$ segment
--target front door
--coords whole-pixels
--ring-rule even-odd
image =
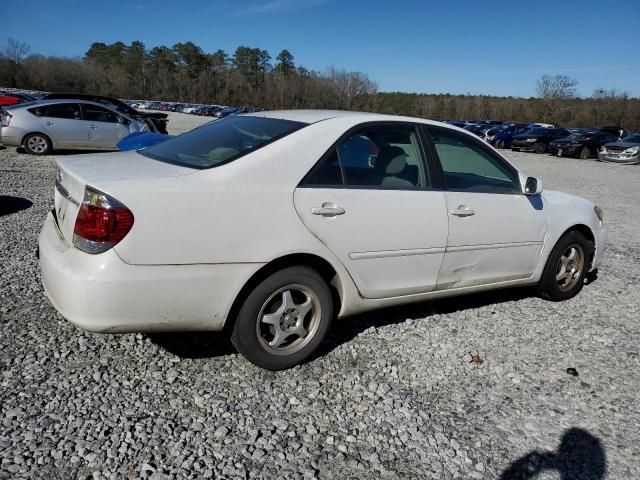
[[[431,291],[435,288],[445,249],[448,229],[444,192],[429,190],[429,175],[417,130],[412,124],[366,126],[350,134],[334,149],[326,154],[295,191],[294,200],[296,209],[307,228],[339,258],[348,270],[360,292],[365,298],[383,298]]]
[[[491,149],[470,136],[447,129],[429,127],[430,138],[442,168],[446,185],[446,202],[449,220],[449,233],[447,248],[438,283],[438,290],[530,278],[533,274],[539,262],[548,226],[548,213],[541,196],[527,196],[522,193],[518,172]]]

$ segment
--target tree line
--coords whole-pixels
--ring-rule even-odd
[[[544,76],[536,82],[536,97],[524,98],[475,95],[427,94],[399,92],[379,92],[376,83],[365,73],[331,67],[321,72],[297,65],[291,51],[284,49],[273,58],[269,52],[259,48],[240,46],[231,55],[221,49],[208,53],[192,42],[148,48],[141,41],[110,43],[93,42],[82,58],[47,56],[31,53],[29,45],[10,38],[0,57],[0,86],[15,87],[34,90],[86,92],[122,98],[232,105],[244,105],[272,109],[295,108],[319,108],[359,110],[437,119],[496,119],[520,123],[545,122],[566,126],[586,127],[606,125],[621,125],[630,130],[640,130],[640,99],[630,97],[626,92],[597,88],[589,98],[576,96],[577,82],[564,75]]]

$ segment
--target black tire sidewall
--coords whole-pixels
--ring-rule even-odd
[[[569,299],[577,295],[582,289],[584,285],[584,280],[587,274],[594,249],[593,243],[585,238],[580,232],[574,230],[566,233],[557,242],[548,258],[538,287],[539,293],[544,298],[555,301],[561,301]],[[582,247],[585,258],[585,264],[579,280],[573,288],[567,291],[562,291],[557,284],[556,278],[556,268],[562,254],[571,244],[577,244]]]
[[[545,153],[546,149],[546,146],[541,142],[537,142],[534,146],[535,152],[540,154]]]
[[[255,365],[270,370],[280,370],[290,368],[302,362],[313,353],[323,340],[329,328],[333,318],[333,299],[328,285],[316,271],[308,267],[299,266],[286,268],[274,273],[261,282],[249,293],[237,315],[231,336],[231,341],[239,352]],[[258,339],[256,329],[256,320],[265,301],[277,290],[287,285],[296,283],[303,285],[310,289],[317,295],[321,308],[321,314],[320,323],[314,336],[306,346],[293,354],[280,356],[271,354],[263,348]]]
[[[589,147],[582,147],[578,155],[578,158],[581,159],[588,159],[590,156],[590,152],[588,148]],[[586,150],[587,154],[583,156],[583,154]]]
[[[52,145],[51,141],[48,136],[43,134],[38,133],[34,133],[28,135],[24,138],[23,145],[24,150],[28,153],[32,155],[47,155],[51,153],[52,149]],[[30,138],[38,136],[42,138],[46,141],[47,145],[47,149],[43,152],[35,152],[30,149],[28,145],[28,141]]]

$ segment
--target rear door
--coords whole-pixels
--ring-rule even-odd
[[[532,276],[539,262],[548,223],[548,213],[541,196],[527,196],[522,193],[518,172],[486,145],[467,135],[447,129],[430,126],[427,130],[444,175],[446,186],[446,204],[448,212],[449,232],[446,252],[438,281],[438,289],[455,288],[528,278]]]
[[[115,149],[118,142],[130,133],[128,125],[122,123],[125,118],[112,111],[101,106],[85,103],[82,104],[83,118],[87,127],[88,137],[88,146],[92,148],[105,149]]]
[[[323,157],[295,191],[294,200],[297,212],[308,229],[340,259],[349,272],[362,295],[367,298],[381,298],[427,292],[435,288],[445,249],[448,230],[444,192],[432,189],[430,170],[427,166],[419,131],[413,124],[367,125],[349,132]]]
[[[88,136],[87,130],[82,123],[80,108],[78,103],[68,102],[70,103],[59,103],[40,106],[29,109],[30,113],[40,118],[42,129],[52,140],[57,148],[79,148],[87,146]]]

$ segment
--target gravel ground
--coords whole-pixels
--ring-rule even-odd
[[[289,371],[274,373],[258,370],[237,354],[221,334],[152,335],[101,335],[82,332],[61,318],[48,303],[41,288],[35,253],[38,232],[53,200],[54,157],[38,158],[0,149],[0,318],[0,478],[129,478],[300,478],[623,479],[640,478],[639,346],[640,342],[640,220],[631,211],[640,182],[640,168],[506,152],[520,168],[543,179],[546,187],[565,190],[598,200],[610,225],[610,244],[598,277],[576,298],[560,304],[532,297],[529,290],[515,290],[420,304],[363,315],[337,323],[316,359]],[[173,133],[209,119],[172,113],[170,126]]]

